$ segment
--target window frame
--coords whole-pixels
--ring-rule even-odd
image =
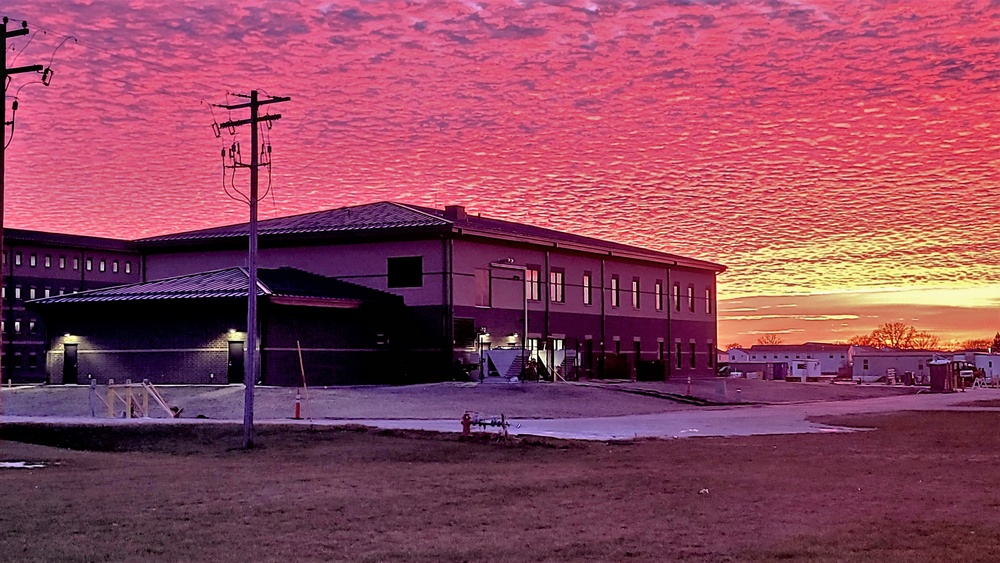
[[[392,289],[418,288],[423,287],[423,255],[414,256],[394,256],[386,258],[386,287]],[[414,265],[419,265],[416,270],[413,269]]]
[[[550,302],[557,303],[565,303],[565,270],[562,268],[550,268],[549,277],[549,294]]]

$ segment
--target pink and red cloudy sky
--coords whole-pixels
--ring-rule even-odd
[[[16,227],[110,236],[134,237],[246,220],[246,209],[223,195],[219,151],[227,139],[214,139],[209,103],[226,102],[226,93],[256,89],[293,99],[271,108],[283,116],[270,133],[274,154],[273,195],[262,206],[263,218],[385,199],[434,206],[463,203],[473,212],[714,260],[730,267],[720,278],[720,342],[753,343],[760,333],[779,332],[786,342],[843,339],[899,319],[950,340],[990,336],[1000,328],[1000,122],[1000,1],[800,1],[784,0],[346,2],[277,0],[256,2],[7,0],[1,10],[14,20],[26,19],[37,34],[13,40],[9,65],[50,64],[55,74],[48,88],[29,75],[14,77],[7,99],[20,88],[16,133],[7,155],[7,224]]]

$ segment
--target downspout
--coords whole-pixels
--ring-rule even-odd
[[[548,370],[555,383],[556,380],[554,367],[552,364],[554,361],[554,352],[549,344],[550,324],[551,278],[543,285],[545,297],[545,310],[542,339],[546,349],[545,358]],[[544,275],[551,276],[549,260],[551,255],[547,249],[545,255]]]
[[[667,304],[667,329],[666,333],[667,367],[667,376],[668,381],[672,377],[673,363],[672,357],[674,348],[674,344],[671,337],[671,316],[674,306],[674,290],[670,278],[671,270],[669,265],[666,270],[666,282],[668,294]]]
[[[602,257],[601,264],[601,289],[600,293],[601,297],[601,337],[600,364],[599,377],[604,379],[606,371],[606,318],[605,275],[606,277],[605,267],[606,261]]]
[[[15,284],[14,273],[14,265],[15,245],[9,246],[9,255],[7,261],[8,270],[7,281],[7,298],[4,300],[7,307],[5,313],[6,319],[4,325],[6,334],[3,343],[7,349],[2,354],[6,359],[6,373],[8,380],[12,380],[13,372],[13,345],[16,334],[13,327],[14,301],[14,288]],[[2,375],[0,375],[0,384],[2,384]]]
[[[446,250],[447,262],[446,266],[447,278],[447,286],[446,290],[447,294],[446,333],[446,343],[447,349],[448,369],[450,369],[453,362],[454,350],[454,283],[453,260],[453,251],[454,239],[449,235],[446,244]]]

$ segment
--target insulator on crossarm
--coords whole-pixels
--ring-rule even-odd
[[[42,74],[41,81],[45,86],[49,86],[51,82],[52,77],[54,73],[50,67],[44,69]]]
[[[221,136],[221,130],[218,124],[214,122],[212,124],[212,129],[213,133],[216,138],[220,138]]]

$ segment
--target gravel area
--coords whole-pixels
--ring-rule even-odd
[[[371,386],[311,388],[302,401],[302,417],[316,419],[458,419],[466,411],[492,416],[503,414],[513,418],[527,419],[605,417],[676,412],[702,408],[647,394],[687,394],[687,382],[591,382],[583,384],[509,383],[504,380],[489,380],[485,383],[458,382],[405,386]],[[773,404],[856,399],[915,393],[917,388],[870,385],[790,383],[769,381],[708,379],[691,381],[691,395],[720,403],[762,403]],[[6,386],[0,393],[0,414],[14,416],[89,417],[92,407],[97,417],[106,417],[107,409],[99,397],[91,399],[88,386]],[[221,386],[162,386],[158,388],[169,404],[183,409],[182,418],[242,419],[244,388],[240,385]],[[293,417],[296,389],[258,386],[255,397],[255,418],[280,419]],[[152,417],[167,417],[151,400]],[[102,399],[107,392],[102,386],[98,392]]]

